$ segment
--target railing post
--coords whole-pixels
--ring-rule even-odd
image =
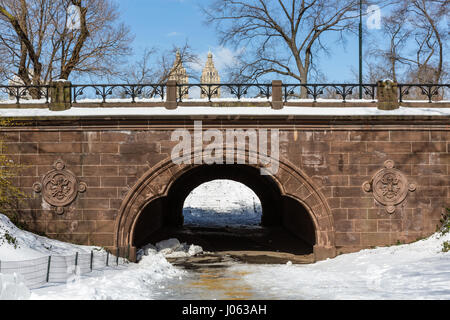
[[[93,269],[93,251],[91,251],[90,267],[91,273]]]
[[[49,280],[50,270],[51,260],[51,256],[49,256],[48,259],[48,263],[47,274],[46,281],[48,284]]]
[[[377,81],[377,100],[378,98],[377,106],[379,110],[393,110],[398,109],[400,105],[399,100],[399,91],[397,83],[390,80]]]
[[[175,80],[169,80],[167,83],[167,98],[165,104],[165,108],[169,110],[172,110],[177,109],[177,84]]]
[[[72,85],[70,81],[61,80],[55,81],[51,83],[50,92],[50,96],[51,100],[49,104],[49,109],[52,111],[62,111],[70,109],[72,105]]]
[[[272,109],[277,109],[275,110],[283,109],[283,104],[282,85],[282,81],[278,80],[274,80],[273,82],[272,80]]]

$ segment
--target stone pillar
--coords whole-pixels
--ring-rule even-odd
[[[272,109],[275,109],[280,110],[278,109],[283,109],[283,104],[282,85],[282,81],[278,80],[274,80],[273,82],[272,80]]]
[[[377,81],[377,98],[378,100],[377,105],[379,110],[393,110],[398,109],[400,105],[399,102],[398,84],[390,80]]]
[[[49,109],[52,111],[62,111],[70,109],[72,105],[72,97],[71,82],[66,80],[60,80],[51,83],[50,94],[51,102],[50,100]]]
[[[169,110],[172,110],[177,109],[177,82],[174,80],[169,80],[167,83],[167,98],[165,104],[165,108]]]
[[[129,250],[129,256],[128,258],[130,262],[132,262],[136,263],[137,261],[137,248],[132,246],[131,246]]]

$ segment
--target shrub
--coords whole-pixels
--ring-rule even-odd
[[[447,212],[443,214],[441,219],[440,221],[442,225],[440,230],[442,235],[444,235],[450,232],[450,208],[447,208],[446,210]]]
[[[450,241],[445,241],[443,244],[442,252],[449,252],[450,250]]]
[[[16,250],[18,246],[18,242],[16,238],[11,235],[6,231],[5,230],[5,234],[2,236],[0,236],[1,241],[0,244],[4,243],[5,240],[8,244],[15,246],[14,247]]]
[[[442,236],[450,232],[450,208],[447,208],[446,211],[447,211],[444,215],[443,213],[441,221],[442,225],[440,231],[440,232]],[[446,241],[443,243],[442,252],[449,252],[450,250],[450,241]]]

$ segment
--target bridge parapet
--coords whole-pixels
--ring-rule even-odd
[[[0,86],[0,108],[47,108],[54,111],[66,110],[74,106],[91,108],[127,106],[140,107],[164,107],[170,111],[179,107],[198,106],[227,107],[271,107],[278,110],[286,106],[326,107],[377,107],[382,110],[389,110],[396,109],[399,105],[407,107],[450,107],[450,101],[444,98],[448,96],[450,84],[393,84],[386,87],[386,81],[375,84],[363,84],[363,99],[359,99],[359,84],[285,84],[277,80],[269,84],[260,84],[256,83],[248,84],[177,84],[174,80],[163,84],[73,84],[67,81],[58,81],[42,86]],[[223,98],[213,98],[219,89]],[[198,95],[207,98],[194,98]],[[33,91],[33,98],[29,95]],[[387,93],[388,87],[391,92]]]

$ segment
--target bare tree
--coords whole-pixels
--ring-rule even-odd
[[[192,64],[198,64],[199,60],[198,55],[194,54],[187,41],[182,47],[175,46],[170,50],[166,50],[162,51],[157,48],[146,48],[143,52],[141,58],[122,71],[121,78],[125,83],[142,84],[163,84],[167,82],[174,71],[181,65],[186,68],[187,74],[189,78],[199,80],[198,76],[191,67]],[[155,93],[155,89],[151,90],[144,90],[142,93],[142,97],[150,97]],[[181,59],[176,60],[177,53]]]
[[[162,51],[157,48],[146,48],[143,52],[141,58],[134,63],[126,67],[126,70],[122,71],[121,77],[125,82],[139,84],[147,83],[156,84],[166,83],[174,70],[181,65],[186,67],[188,76],[195,79],[199,77],[197,76],[190,67],[190,65],[199,61],[197,56],[192,50],[188,43],[186,43],[181,47],[175,46],[170,50],[166,50]],[[177,52],[180,56],[180,60],[176,61]]]
[[[436,83],[440,82],[444,69],[444,44],[448,39],[449,32],[448,25],[442,25],[441,20],[443,17],[447,17],[450,12],[450,0],[413,0],[410,5],[412,13],[415,17],[412,21],[412,25],[417,31],[415,35],[417,46],[416,58],[410,61],[416,66],[417,72],[417,78],[420,83],[430,81]],[[431,68],[435,72],[430,73]],[[435,61],[433,66],[433,57]]]
[[[239,73],[249,80],[258,78],[264,75],[272,73],[291,78],[306,84],[319,50],[327,50],[327,44],[321,41],[325,33],[332,32],[338,32],[342,37],[344,32],[351,30],[357,23],[359,15],[359,0],[251,0],[247,1],[231,0],[216,0],[213,4],[203,10],[207,18],[208,23],[216,24],[222,44],[230,43],[236,46],[245,46],[246,52],[241,62]],[[307,95],[304,90],[302,96]]]
[[[397,0],[394,4],[391,14],[383,19],[383,33],[389,40],[389,47],[371,51],[381,57],[379,67],[384,70],[385,75],[392,77],[397,82],[401,76],[403,81],[423,83],[439,83],[446,75],[444,56],[445,45],[448,40],[448,26],[443,23],[443,18],[448,16],[450,8],[450,0]]]
[[[128,28],[118,22],[118,10],[115,4],[109,0],[63,0],[59,1],[45,0],[0,0],[0,57],[5,68],[6,78],[19,77],[25,85],[37,85],[57,79],[68,79],[73,73],[87,75],[105,75],[115,72],[118,59],[130,53],[129,44],[131,38]]]

